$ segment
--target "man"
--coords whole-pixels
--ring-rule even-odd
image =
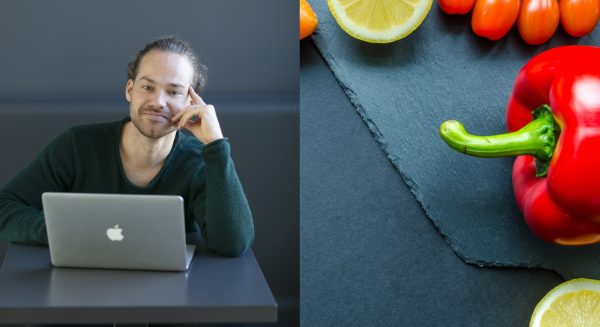
[[[162,38],[146,45],[129,65],[125,96],[130,105],[130,116],[119,122],[79,126],[70,129],[52,141],[32,163],[0,189],[0,238],[15,242],[34,244],[48,244],[41,202],[41,194],[48,191],[61,192],[153,194],[174,194],[183,196],[185,205],[186,231],[197,231],[198,226],[209,248],[222,255],[237,256],[245,252],[253,241],[254,233],[251,213],[231,159],[228,139],[223,137],[214,107],[205,103],[195,90],[203,86],[205,79],[203,68],[190,46],[184,41],[174,38]],[[182,128],[191,131],[191,136],[181,133]]]

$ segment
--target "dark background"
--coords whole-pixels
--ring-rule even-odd
[[[56,135],[73,125],[116,120],[128,115],[128,105],[124,96],[127,64],[146,43],[160,36],[176,35],[189,41],[208,68],[208,86],[201,95],[207,103],[215,104],[224,134],[230,138],[232,145],[232,156],[253,211],[256,233],[253,250],[279,305],[279,325],[297,325],[298,317],[299,250],[298,103],[298,5],[296,1],[265,0],[241,1],[159,0],[139,1],[83,1],[69,0],[47,1],[0,0],[0,124],[0,186],[21,169]]]

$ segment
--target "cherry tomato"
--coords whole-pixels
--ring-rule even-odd
[[[438,0],[439,5],[442,11],[447,14],[466,14],[474,7],[475,0]]]
[[[519,14],[520,0],[476,0],[472,16],[472,31],[479,36],[487,38],[491,40],[498,40],[508,33],[514,24]]]
[[[300,40],[308,36],[314,32],[317,27],[318,23],[317,17],[309,3],[305,0],[300,0]]]
[[[519,32],[524,41],[529,44],[536,45],[544,43],[550,39],[554,34],[558,26],[559,20],[559,5],[557,0],[523,0],[520,10],[518,21],[518,26]]]
[[[600,0],[560,0],[559,4],[560,14],[560,21],[563,28],[570,36],[580,37],[586,35],[592,32],[597,24],[600,16]]]

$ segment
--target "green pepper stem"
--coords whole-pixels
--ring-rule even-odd
[[[440,127],[440,135],[445,142],[452,148],[457,151],[468,155],[486,158],[525,155],[533,155],[537,160],[537,176],[545,176],[547,173],[548,165],[553,154],[560,131],[553,117],[550,107],[546,105],[542,105],[533,111],[534,120],[519,130],[509,133],[490,136],[478,136],[468,133],[461,122],[454,120],[445,121]]]

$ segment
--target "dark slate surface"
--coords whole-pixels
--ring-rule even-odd
[[[511,183],[512,158],[480,159],[458,154],[445,145],[438,135],[439,125],[446,119],[460,119],[473,134],[492,134],[505,132],[505,107],[518,71],[526,61],[543,50],[566,44],[600,44],[600,28],[589,36],[580,39],[570,38],[560,30],[549,43],[538,47],[527,46],[520,38],[516,29],[501,41],[492,42],[477,38],[471,31],[469,16],[450,17],[442,14],[436,3],[420,28],[406,39],[387,45],[372,45],[351,38],[340,29],[329,12],[325,1],[312,1],[320,22],[314,41],[330,67],[375,137],[427,214],[460,257],[471,264],[491,266],[520,266],[553,268],[566,278],[579,277],[600,278],[600,246],[569,248],[546,243],[538,239],[528,230],[514,201]]]
[[[536,304],[546,292],[562,281],[559,275],[548,270],[516,268],[480,268],[466,264],[450,249],[431,223],[354,108],[309,39],[301,45],[301,143],[300,147],[301,179],[300,203],[301,217],[301,326],[526,326]]]

